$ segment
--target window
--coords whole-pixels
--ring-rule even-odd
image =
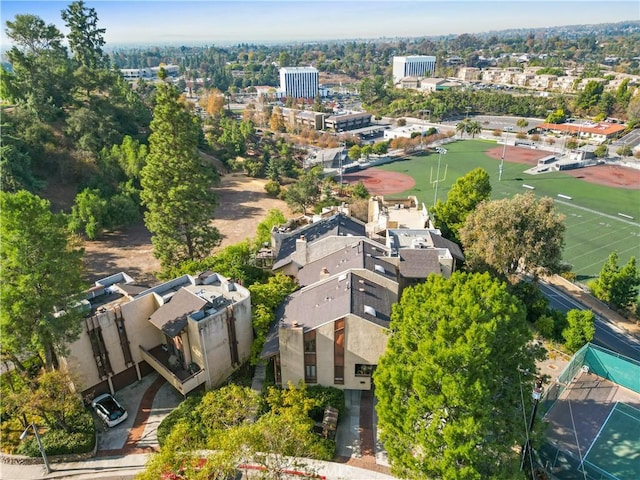
[[[361,364],[356,364],[355,367],[355,376],[366,377],[371,377],[372,374],[374,369],[375,365]]]
[[[305,383],[317,383],[316,360],[316,330],[312,330],[303,334],[304,349],[304,355],[305,377]]]
[[[344,319],[339,319],[334,324],[334,384],[343,385],[344,383],[344,357],[345,323]]]

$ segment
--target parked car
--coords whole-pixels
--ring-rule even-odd
[[[116,399],[111,394],[102,394],[94,399],[91,404],[97,414],[107,427],[113,427],[123,422],[128,418],[128,414],[124,407],[118,403]]]

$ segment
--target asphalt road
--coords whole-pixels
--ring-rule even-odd
[[[596,314],[595,319],[596,332],[592,343],[596,344],[633,359],[640,361],[640,343],[634,338],[630,336],[612,322]],[[585,306],[547,283],[540,281],[539,286],[543,294],[548,298],[550,307],[563,312],[573,309],[586,310]]]

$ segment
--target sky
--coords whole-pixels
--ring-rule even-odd
[[[136,1],[89,0],[84,3],[97,11],[100,28],[106,28],[105,39],[108,47],[130,44],[188,44],[226,45],[241,43],[264,43],[393,37],[414,37],[482,32],[515,28],[530,28],[640,20],[640,2],[636,0],[500,0],[496,1],[480,0],[362,0],[328,1],[300,0],[276,1],[213,0],[185,1],[142,0]],[[39,16],[47,23],[53,23],[64,33],[68,32],[59,14],[71,1],[0,1],[0,17],[2,21],[1,43],[4,48],[11,43],[5,32],[7,20],[12,20],[16,14],[27,13]]]

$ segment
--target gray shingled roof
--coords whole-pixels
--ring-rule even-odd
[[[283,233],[275,232],[274,234],[277,251],[273,271],[286,265],[291,261],[290,256],[296,251],[296,241],[303,234],[308,243],[313,242],[330,235],[359,236],[366,236],[365,226],[363,223],[343,214],[337,214],[330,217],[297,229],[293,232]]]
[[[323,325],[341,318],[351,313],[382,327],[388,328],[389,324],[392,305],[398,301],[397,293],[367,278],[362,277],[352,270],[329,278],[291,294],[276,313],[276,320],[271,326],[261,356],[266,359],[279,351],[278,328],[285,325],[290,326],[295,322],[306,331],[313,330]],[[375,311],[375,315],[365,312],[365,306],[369,307]]]
[[[363,268],[384,276],[392,280],[396,281],[395,269],[389,269],[389,265],[385,262],[376,258],[384,256],[388,249],[383,245],[373,245],[368,241],[354,237],[353,243],[342,248],[340,248],[317,260],[309,263],[299,270],[297,275],[298,283],[304,287],[323,279],[322,272],[325,267],[328,273],[325,277],[335,275],[353,268]],[[376,271],[376,265],[380,265],[384,267],[384,272],[379,267]]]
[[[449,250],[452,256],[458,260],[464,261],[465,257],[459,245],[456,243],[441,236],[442,235],[430,234],[435,248],[445,248]]]
[[[441,268],[438,257],[438,251],[431,249],[401,249],[399,252],[400,262],[398,263],[400,275],[405,278],[410,278],[425,279],[431,273],[441,273]]]
[[[151,315],[149,319],[151,323],[171,337],[175,337],[187,325],[187,316],[202,309],[208,302],[202,298],[185,289],[179,289],[173,296],[169,302],[163,305]]]

